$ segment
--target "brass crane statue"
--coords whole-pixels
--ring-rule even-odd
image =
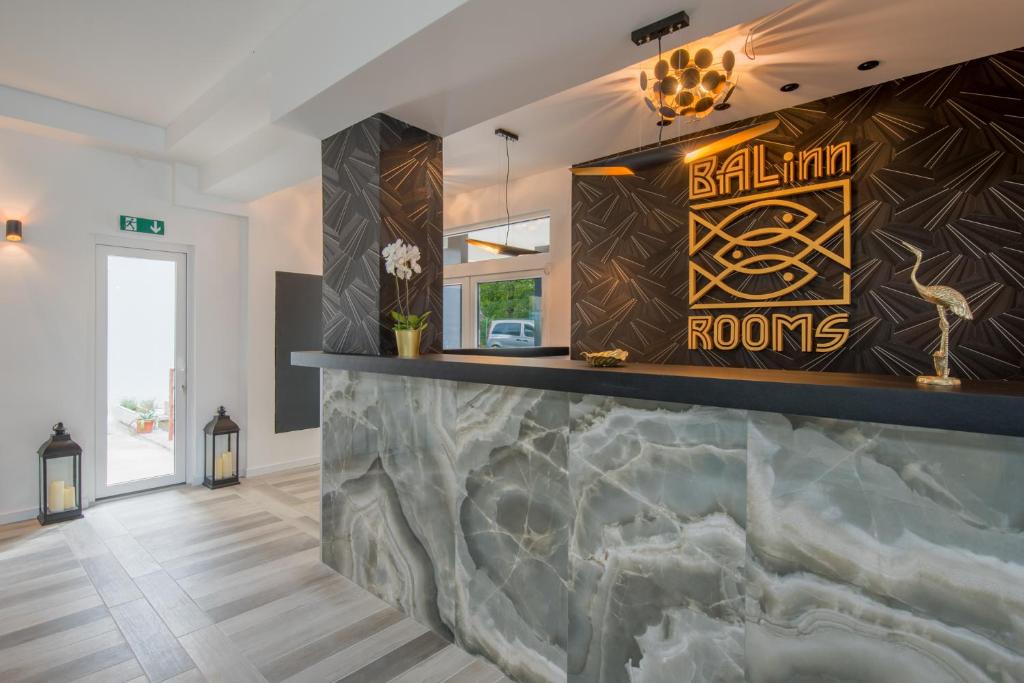
[[[959,292],[950,287],[942,285],[922,285],[917,278],[917,272],[922,262],[923,254],[920,249],[904,241],[900,240],[904,247],[914,255],[916,260],[910,275],[913,285],[921,298],[936,305],[940,330],[940,348],[932,354],[935,376],[917,376],[917,382],[921,384],[949,386],[960,386],[960,380],[949,376],[949,333],[950,325],[946,315],[948,311],[965,320],[972,320],[973,316],[966,298]]]

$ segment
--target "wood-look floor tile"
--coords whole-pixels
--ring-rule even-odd
[[[376,597],[353,589],[327,599],[310,601],[313,590],[297,596],[284,598],[246,613],[220,624],[220,629],[237,641],[259,667],[298,648],[306,645],[336,630],[350,625],[384,609],[391,609]]]
[[[64,543],[58,541],[47,541],[45,547],[28,548],[26,552],[16,552],[12,550],[0,557],[0,576],[16,571],[27,569],[39,565],[44,565],[58,559],[63,559],[69,556],[69,547]]]
[[[478,659],[461,671],[448,679],[444,683],[497,683],[504,680],[505,676],[495,667],[482,659]]]
[[[108,607],[122,604],[142,597],[138,589],[123,567],[111,553],[107,553],[83,558],[82,565],[96,589]]]
[[[104,539],[108,539],[129,534],[128,530],[104,504],[100,504],[88,509],[84,512],[86,522],[98,536]]]
[[[371,663],[341,679],[338,683],[377,683],[381,681],[390,681],[396,676],[408,670],[418,663],[435,654],[449,645],[448,641],[432,631],[428,631],[379,657]]]
[[[112,554],[122,566],[129,577],[133,578],[160,570],[161,566],[135,538],[129,535],[123,535],[105,539],[105,543]]]
[[[222,622],[278,600],[302,594],[306,589],[315,586],[318,582],[333,581],[332,572],[323,566],[311,565],[297,568],[286,576],[274,575],[267,576],[261,581],[241,585],[230,591],[225,591],[207,596],[199,600],[207,614],[216,622]],[[229,596],[238,596],[233,599],[227,600]]]
[[[107,650],[124,646],[125,641],[120,632],[114,629],[69,643],[62,642],[60,646],[49,649],[45,656],[15,656],[9,650],[0,661],[0,681],[26,681],[53,669]],[[108,667],[125,660],[128,657],[109,662]],[[82,671],[81,675],[92,673],[93,671]]]
[[[427,632],[427,627],[407,618],[317,662],[309,662],[306,668],[285,680],[295,683],[337,681],[355,672],[393,650]]]
[[[170,533],[161,533],[140,537],[140,542],[158,561],[163,562],[195,552],[200,552],[214,549],[226,542],[233,542],[260,535],[274,529],[283,528],[283,522],[277,517],[265,511],[242,516],[228,521]]]
[[[208,626],[213,623],[210,617],[194,603],[194,602],[166,572],[161,570],[135,579],[137,586],[174,635],[179,637],[191,632]]]
[[[65,542],[57,525],[43,527],[35,519],[10,525],[0,526],[0,559],[5,559],[19,555],[33,552]]]
[[[137,660],[132,656],[131,658],[115,665],[78,678],[73,679],[73,683],[126,683],[134,680],[140,677],[145,681],[145,675]]]
[[[63,601],[48,607],[44,607],[2,620],[0,620],[0,636],[25,629],[91,608],[104,605],[103,601],[97,593],[93,592],[92,596],[67,601]]]
[[[75,557],[81,559],[107,553],[108,551],[101,538],[85,519],[81,518],[62,524],[60,530],[63,536]]]
[[[60,559],[56,559],[51,563],[44,563],[18,570],[13,570],[0,574],[0,588],[8,588],[24,582],[38,579],[44,576],[53,575],[81,568],[79,561],[72,556]]]
[[[0,590],[0,610],[26,602],[59,594],[65,591],[92,585],[84,571],[77,567],[72,570],[51,576],[45,576],[35,580],[25,581],[14,586]]]
[[[146,600],[140,599],[113,607],[110,611],[113,617],[146,674],[153,683],[158,683],[195,667],[192,660]]]
[[[192,669],[167,680],[165,683],[208,683],[206,678],[196,667]],[[219,683],[216,681],[211,681],[209,683]]]
[[[66,628],[48,635],[24,641],[0,651],[0,661],[6,666],[15,666],[15,662],[31,663],[48,659],[53,652],[77,643],[103,635],[118,631],[117,626],[109,614],[105,614],[101,619]]]
[[[213,558],[260,544],[276,538],[290,536],[294,530],[281,520],[276,519],[271,523],[238,532],[228,532],[222,531],[215,537],[203,542],[180,545],[170,554],[162,556],[161,563],[166,569],[187,564],[201,560]]]
[[[403,620],[403,615],[396,610],[386,607],[356,622],[327,633],[304,645],[296,648],[286,654],[259,666],[262,672],[271,683],[276,683],[285,680],[318,662],[346,649]]]
[[[269,541],[181,566],[169,568],[165,566],[165,570],[176,579],[198,574],[208,577],[224,576],[305,550],[319,546],[318,541],[306,535],[292,531],[291,535]]]
[[[468,666],[476,659],[455,645],[448,644],[444,648],[432,656],[421,661],[401,674],[393,678],[390,683],[423,683],[427,681],[444,681]]]
[[[135,661],[131,650],[125,642],[115,645],[83,655],[71,661],[58,665],[32,676],[22,679],[22,683],[60,683],[65,681],[69,682],[101,672],[122,663]],[[102,680],[108,680],[105,676]]]
[[[296,528],[305,533],[319,540],[321,527],[319,520],[306,515],[305,515],[288,520],[288,522]]]
[[[221,683],[262,683],[266,680],[229,638],[222,633],[216,626],[210,626],[180,638],[180,642],[189,654],[202,674],[209,680]]]
[[[241,486],[213,491],[190,485],[106,502],[87,511],[84,519],[43,528],[34,522],[0,527],[0,680],[116,682],[296,681],[430,683],[451,680],[460,683],[508,682],[497,669],[457,648],[321,563],[319,543],[320,497],[319,467],[313,466],[244,480]]]
[[[242,585],[249,581],[277,573],[288,572],[297,568],[320,562],[320,550],[318,546],[301,552],[290,555],[240,571],[234,575],[218,576],[193,575],[176,581],[194,599],[199,600],[208,596],[228,590],[235,586]]]

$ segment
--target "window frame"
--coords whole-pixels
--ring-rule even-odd
[[[478,332],[479,325],[477,284],[505,280],[541,278],[541,317],[539,334],[542,342],[548,337],[550,300],[548,282],[551,268],[552,256],[549,248],[548,252],[449,265],[443,267],[443,285],[462,285],[461,348],[472,349],[478,348]],[[445,230],[444,237],[478,230],[503,226],[507,220],[501,219],[460,226]],[[511,216],[511,223],[548,218],[550,235],[551,211],[540,211],[534,213]]]

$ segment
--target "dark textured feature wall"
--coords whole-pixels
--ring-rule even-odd
[[[840,371],[906,375],[932,372],[930,355],[938,340],[935,307],[919,299],[909,280],[911,257],[896,241],[901,238],[925,247],[920,281],[954,286],[967,296],[976,316],[974,322],[954,321],[952,373],[965,378],[1024,379],[1024,50],[1015,50],[848,93],[720,127],[719,132],[777,118],[782,124],[768,135],[746,144],[765,143],[769,160],[777,166],[784,152],[851,140],[854,146],[852,305],[812,309],[816,318],[844,310],[850,314],[851,336],[844,349],[829,354],[732,351],[722,352],[692,351],[687,348],[688,182],[686,165],[675,161],[642,171],[634,178],[575,177],[573,181],[572,351],[575,357],[584,351],[623,347],[633,360],[646,362]],[[672,142],[684,149],[697,146],[692,135]],[[718,313],[771,312],[761,309],[729,310]],[[797,309],[774,309],[792,315]]]
[[[379,113],[322,141],[323,180],[324,270],[322,308],[324,352],[384,355],[395,353],[395,339],[390,328],[390,311],[399,307],[394,277],[386,274],[380,254],[382,248],[397,238],[420,247],[423,272],[411,281],[412,310],[432,312],[436,319],[424,333],[423,352],[441,351],[442,259],[442,141],[438,136]]]

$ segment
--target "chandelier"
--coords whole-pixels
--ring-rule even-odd
[[[729,107],[728,101],[736,85],[734,74],[736,59],[733,51],[725,50],[717,60],[712,51],[706,48],[698,49],[692,54],[685,49],[676,49],[666,61],[661,55],[661,40],[659,36],[659,57],[651,75],[642,69],[640,76],[640,86],[647,107],[658,116],[657,126],[669,126],[677,118],[694,120],[706,117],[715,109],[721,110]]]

